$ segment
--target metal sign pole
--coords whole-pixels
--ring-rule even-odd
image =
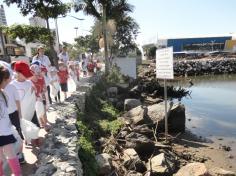
[[[167,142],[168,130],[168,124],[167,109],[167,90],[166,79],[164,79],[164,93],[165,107],[165,138]]]

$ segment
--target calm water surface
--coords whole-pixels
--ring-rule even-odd
[[[186,108],[186,113],[187,119],[192,119],[187,121],[187,127],[193,132],[200,135],[205,136],[209,136],[216,137],[220,136],[224,137],[228,137],[236,139],[236,75],[221,75],[219,76],[211,76],[193,77],[191,78],[194,85],[188,89],[192,92],[191,97],[185,98],[182,101]],[[180,85],[188,86],[188,81],[185,80],[178,83]]]

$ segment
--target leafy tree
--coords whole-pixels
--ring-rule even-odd
[[[96,38],[92,35],[87,35],[85,36],[81,36],[75,39],[76,45],[74,46],[81,46],[79,47],[83,48],[83,50],[87,52],[91,52],[93,54],[98,52],[99,50],[98,39]]]
[[[76,0],[75,6],[75,10],[78,11],[82,10],[85,14],[94,16],[98,21],[102,22],[102,33],[104,41],[104,45],[105,59],[106,63],[105,66],[105,70],[106,74],[108,74],[109,66],[108,56],[107,41],[107,31],[106,24],[109,19],[113,19],[117,22],[119,18],[123,19],[122,18],[127,15],[128,12],[132,12],[133,6],[127,3],[127,0]]]
[[[135,40],[138,34],[139,27],[137,23],[136,23],[134,19],[128,16],[124,16],[123,18],[117,19],[117,31],[114,36],[114,44],[112,48],[111,49],[114,54],[126,56],[129,52],[133,51],[137,48],[136,45]]]
[[[5,33],[12,39],[17,39],[15,38],[24,39],[26,43],[39,41],[47,45],[49,40],[53,40],[53,35],[50,30],[49,30],[46,28],[35,26],[25,25],[21,25],[15,24],[11,26],[0,26],[0,30],[1,30]]]
[[[60,15],[64,15],[68,12],[69,8],[70,7],[66,4],[64,4],[59,0],[36,0],[38,1],[32,0],[4,0],[7,5],[16,4],[18,8],[20,8],[21,13],[25,16],[29,14],[32,14],[33,16],[37,16],[42,18],[46,20],[47,25],[47,29],[50,29],[49,23],[49,19],[52,18],[56,18]],[[53,62],[56,66],[58,62],[56,53],[53,46],[53,41],[50,37],[49,40],[49,45],[53,55]]]

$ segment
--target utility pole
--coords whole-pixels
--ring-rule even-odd
[[[60,49],[60,45],[59,34],[57,21],[57,17],[55,20],[55,25],[57,38],[58,47],[57,45],[58,49],[58,53]]]
[[[78,27],[74,27],[74,28],[76,31],[76,37],[77,39],[77,35]]]
[[[105,74],[108,75],[109,69],[108,53],[107,42],[106,27],[106,4],[104,4],[103,7],[103,32],[104,46],[105,62]]]

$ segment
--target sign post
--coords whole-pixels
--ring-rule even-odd
[[[173,47],[169,47],[169,48],[160,49],[156,51],[156,78],[165,80],[164,81],[164,92],[165,110],[165,137],[167,141],[168,131],[168,125],[167,108],[167,86],[166,79],[174,79],[173,62]]]

